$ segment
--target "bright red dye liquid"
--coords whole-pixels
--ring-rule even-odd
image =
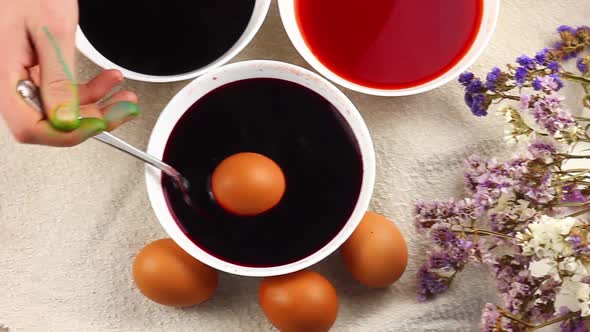
[[[340,76],[359,85],[381,89],[396,89],[412,87],[434,79],[443,74],[461,60],[473,43],[480,27],[484,0],[295,0],[298,23],[308,46],[323,65]]]

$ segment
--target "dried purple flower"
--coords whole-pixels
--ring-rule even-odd
[[[486,303],[483,310],[481,317],[481,332],[496,332],[501,331],[502,325],[502,318],[501,314],[497,311],[497,307],[490,303]]]
[[[556,141],[545,138],[536,138],[531,141],[528,147],[528,151],[530,152],[533,159],[541,160],[546,163],[550,163],[554,161],[556,155],[560,150],[557,145]]]
[[[435,244],[442,248],[449,248],[457,244],[457,237],[453,231],[446,225],[440,224],[436,224],[431,229],[431,238]]]
[[[427,266],[428,266],[430,270],[434,270],[439,272],[448,273],[446,272],[452,273],[459,268],[464,264],[462,260],[456,258],[453,251],[435,251],[430,253],[428,262]]]
[[[582,42],[586,44],[590,44],[590,27],[586,26],[581,26],[576,29],[576,35]]]
[[[529,57],[525,55],[520,55],[516,60],[517,63],[521,66],[527,69],[533,69],[535,68],[535,64],[534,60]]]
[[[538,91],[540,90],[549,91],[558,91],[563,87],[563,83],[559,76],[555,74],[551,74],[549,75],[535,78],[532,83],[533,88]]]
[[[547,61],[547,57],[549,53],[549,49],[547,48],[543,48],[542,50],[538,51],[535,55],[534,59],[537,64],[541,65],[545,65],[545,64]]]
[[[530,107],[530,103],[532,99],[531,95],[526,94],[522,94],[520,97],[520,100],[519,105],[521,109],[525,110],[529,108]]]
[[[561,137],[563,132],[571,132],[576,130],[576,123],[572,115],[561,107],[561,102],[563,98],[552,93],[548,95],[544,95],[537,99],[530,110],[535,119],[537,124],[539,125],[551,135]]]
[[[496,259],[492,266],[496,276],[498,290],[502,298],[507,309],[511,312],[516,314],[521,311],[525,299],[531,296],[537,285],[535,279],[531,277],[528,269],[528,260],[525,256],[517,255],[514,256],[506,255]]]
[[[527,69],[524,67],[518,67],[516,70],[514,77],[515,81],[516,81],[517,85],[521,86],[525,83],[528,73]]]
[[[471,108],[473,104],[473,98],[472,94],[468,93],[465,93],[464,98],[464,100],[466,104],[469,108]]]
[[[455,200],[448,200],[446,201],[435,201],[430,203],[418,202],[415,207],[415,216],[416,226],[420,229],[428,229],[438,223],[455,223],[458,218],[456,209]]]
[[[581,73],[585,75],[588,74],[589,70],[590,56],[588,56],[584,57],[578,58],[576,64],[577,64],[577,68]]]
[[[466,198],[467,199],[460,200],[456,202],[455,210],[458,216],[461,220],[468,221],[476,220],[482,216],[484,212],[483,207],[476,202],[476,201],[472,199]]]
[[[466,90],[469,93],[474,94],[483,92],[485,89],[483,84],[478,78],[474,79],[467,85]]]
[[[564,84],[559,75],[555,74],[551,74],[547,76],[545,76],[553,82],[547,83],[551,90],[556,91],[561,90],[559,89],[563,88]]]
[[[587,330],[585,326],[584,320],[578,315],[578,316],[568,319],[562,322],[559,326],[562,332],[587,332]],[[564,315],[568,313],[563,313]]]
[[[418,272],[417,278],[418,280],[418,300],[422,302],[444,292],[448,290],[449,284],[449,279],[441,277],[437,274],[429,271],[428,266],[423,266]]]
[[[547,64],[547,68],[551,70],[552,73],[556,73],[558,72],[560,67],[559,63],[555,61],[552,61]]]
[[[542,282],[535,294],[536,297],[535,304],[530,311],[531,315],[531,320],[535,322],[543,322],[548,320],[554,318],[555,314],[554,303],[556,296],[556,291],[558,290],[561,283],[553,279],[549,279]]]
[[[576,34],[576,29],[573,28],[569,26],[565,25],[562,25],[558,27],[557,30],[558,33],[562,33],[567,32],[567,33]]]
[[[558,41],[553,44],[553,49],[557,50],[561,49],[564,45],[565,44],[561,41]]]
[[[467,87],[469,84],[474,78],[474,74],[470,72],[465,72],[461,74],[458,79],[459,83],[465,87]]]
[[[487,168],[487,162],[480,157],[476,155],[472,155],[464,161],[464,165],[465,171],[464,175],[465,189],[468,193],[473,194],[476,192],[477,186],[477,178],[485,172]]]
[[[518,100],[520,109],[507,105],[499,110],[510,126],[508,138],[527,137],[532,140],[521,156],[502,162],[471,157],[465,163],[465,189],[469,198],[462,200],[438,201],[431,203],[419,203],[416,207],[416,225],[421,228],[428,228],[436,250],[429,253],[427,262],[419,271],[419,299],[425,300],[447,290],[455,274],[461,271],[468,262],[477,261],[488,265],[493,269],[505,310],[486,303],[481,322],[483,331],[504,331],[521,332],[561,316],[556,311],[556,302],[562,302],[565,288],[562,284],[574,269],[578,281],[590,284],[590,276],[586,277],[581,268],[568,260],[564,260],[564,268],[559,261],[547,263],[549,268],[566,269],[564,279],[545,279],[539,272],[540,261],[534,257],[542,249],[531,251],[522,247],[521,242],[535,239],[542,245],[542,236],[525,232],[532,221],[563,213],[555,203],[584,203],[590,200],[590,186],[586,184],[583,170],[569,171],[562,168],[562,161],[582,157],[564,155],[565,147],[587,138],[582,128],[588,121],[584,117],[578,120],[562,106],[563,98],[556,94],[563,86],[562,76],[582,82],[584,78],[574,77],[562,67],[561,62],[578,54],[590,45],[590,27],[577,27],[562,26],[558,28],[561,39],[554,49],[542,48],[532,58],[524,55],[517,58],[518,67],[509,66],[505,73],[498,67],[493,67],[483,82],[469,72],[462,73],[458,80],[465,87],[465,102],[476,117],[486,115],[491,104],[511,100]],[[560,237],[560,243],[567,242],[568,255],[590,257],[590,229],[586,222],[577,224]],[[561,323],[563,331],[585,331],[581,317],[574,317]],[[590,55],[576,60],[579,71],[587,78],[590,74]],[[508,311],[519,319],[511,319]],[[537,92],[521,89],[531,87]],[[558,275],[552,270],[550,276]]]
[[[536,203],[541,204],[547,204],[555,199],[556,195],[555,188],[551,185],[552,173],[547,172],[544,176],[536,181],[522,184],[520,189],[529,200]]]
[[[480,117],[488,115],[487,111],[486,98],[484,94],[482,93],[477,93],[472,95],[471,111],[473,115]]]
[[[502,232],[510,229],[514,227],[513,224],[518,220],[518,216],[516,214],[509,212],[499,211],[501,212],[494,212],[489,215],[489,219],[490,229],[495,232]]]
[[[583,194],[582,190],[581,190],[574,185],[570,185],[563,188],[562,187],[563,195],[563,202],[582,203],[589,201],[587,196]]]
[[[574,251],[575,254],[578,255],[582,254],[583,255],[590,254],[590,244],[586,243],[585,239],[584,239],[578,234],[572,234],[567,237],[566,240],[572,247]]]
[[[534,90],[538,91],[542,89],[542,85],[541,80],[539,77],[537,77],[533,80],[532,84],[532,88],[533,86]]]
[[[528,171],[528,163],[531,161],[527,158],[516,158],[500,164],[493,160],[484,163],[477,159],[466,161],[465,185],[467,190],[473,193],[474,202],[482,209],[488,208],[494,206],[500,197],[504,194],[509,194],[513,193],[519,183],[521,177],[525,175]]]
[[[486,79],[485,87],[489,90],[492,91],[496,91],[497,87],[497,84],[501,74],[501,70],[497,67],[493,67],[491,71],[487,74]]]
[[[415,205],[415,220],[416,226],[420,229],[430,229],[436,224],[458,224],[462,222],[474,220],[480,217],[483,213],[481,208],[475,201],[470,199],[459,200],[457,201],[452,199],[450,200],[437,200],[429,203],[419,202]]]

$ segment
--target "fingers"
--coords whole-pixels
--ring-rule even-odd
[[[103,115],[99,107],[95,104],[90,104],[88,105],[84,105],[80,107],[80,114],[81,118],[95,118],[102,119]]]
[[[30,79],[36,86],[40,86],[41,83],[40,70],[38,65],[35,66],[28,69]]]
[[[108,131],[112,131],[126,122],[131,120],[139,115],[139,109],[137,105],[138,98],[135,93],[128,91],[119,91],[114,94],[106,101],[105,105],[100,109],[94,104],[85,105],[80,108],[80,113],[83,118],[101,118],[106,122]]]
[[[66,16],[64,21],[56,21],[56,17],[40,18],[40,22],[55,22],[46,26],[36,24],[29,27],[31,39],[37,53],[40,71],[40,88],[44,105],[44,109],[50,123],[59,130],[70,131],[75,129],[80,125],[78,90],[73,73],[75,52],[75,32],[77,18],[73,12],[70,16]],[[59,15],[53,10],[47,10],[40,13],[50,15]],[[65,12],[72,10],[67,8],[59,8]]]
[[[90,81],[83,85],[79,85],[78,92],[80,105],[95,103],[103,98],[114,88],[123,81],[123,75],[117,70],[105,70],[99,74]]]
[[[138,98],[136,94],[130,91],[124,90],[122,91],[117,92],[110,97],[105,103],[106,106],[122,101],[128,101],[133,103],[137,103],[138,102]]]
[[[27,130],[26,136],[22,136],[19,140],[21,143],[34,144],[40,144],[57,147],[69,147],[77,145],[98,134],[106,130],[107,126],[104,120],[96,118],[84,118],[80,120],[80,124],[78,128],[69,132],[65,132],[57,130],[47,121],[40,121]]]
[[[88,83],[80,86],[84,102],[89,103],[78,107],[81,118],[79,127],[69,132],[64,132],[54,128],[51,123],[43,119],[42,115],[36,112],[17,95],[16,90],[8,95],[7,99],[0,100],[0,107],[6,112],[2,112],[8,125],[17,141],[30,144],[40,144],[59,147],[68,147],[76,145],[103,131],[112,130],[139,115],[137,104],[138,97],[131,91],[118,91],[105,101],[102,107],[93,101],[103,99],[117,83],[120,79],[117,71],[107,71],[106,73],[100,74]],[[18,81],[18,77],[27,77],[27,72],[24,68],[22,72],[15,77],[11,77],[10,81]],[[31,69],[28,73],[31,76]],[[7,91],[11,90],[7,87]]]
[[[124,123],[131,120],[139,115],[139,109],[136,103],[132,101],[126,100],[122,100],[110,105],[103,108],[102,112],[104,115],[103,119],[104,119],[107,125],[107,130],[111,131],[118,127]]]
[[[139,110],[136,103],[137,99],[134,93],[127,91],[122,91],[115,94],[109,100],[110,104],[100,109],[94,104],[85,105],[80,108],[80,113],[82,117],[78,128],[69,132],[58,131],[46,120],[33,122],[33,126],[22,127],[22,130],[12,131],[15,137],[20,143],[35,144],[40,144],[58,147],[69,147],[77,145],[98,134],[104,131],[110,131],[115,129],[121,125],[139,115]]]

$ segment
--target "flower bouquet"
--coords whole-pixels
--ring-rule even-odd
[[[489,303],[483,308],[481,327],[483,331],[533,331],[558,323],[562,331],[586,331],[586,321],[590,321],[590,219],[584,216],[590,212],[590,168],[574,168],[567,166],[575,159],[590,159],[583,151],[575,153],[582,145],[590,143],[590,118],[575,115],[567,109],[560,91],[565,83],[580,84],[584,92],[579,110],[590,109],[590,56],[583,56],[584,49],[590,45],[590,27],[572,28],[563,25],[557,29],[561,39],[551,48],[544,48],[532,57],[522,55],[504,68],[494,67],[483,80],[468,72],[461,74],[459,81],[465,89],[465,102],[475,116],[486,116],[491,108],[498,104],[498,114],[507,120],[507,139],[515,143],[516,154],[513,158],[503,161],[472,156],[465,161],[465,198],[416,203],[416,223],[418,228],[427,231],[433,243],[433,247],[418,274],[419,299],[424,301],[446,291],[456,275],[468,264],[473,262],[486,264],[495,277],[502,302],[498,305]],[[571,71],[566,69],[570,63],[577,68]]]

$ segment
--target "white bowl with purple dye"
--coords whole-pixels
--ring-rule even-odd
[[[220,67],[192,81],[175,96],[161,113],[152,132],[146,153],[162,159],[169,137],[177,123],[185,113],[197,101],[212,91],[232,82],[248,79],[261,78],[271,78],[289,81],[310,89],[330,102],[348,124],[358,144],[363,167],[362,181],[358,198],[352,213],[341,230],[325,245],[313,253],[295,262],[284,265],[268,267],[248,267],[225,261],[205,251],[192,241],[181,229],[167,203],[162,182],[162,172],[147,165],[145,172],[147,189],[150,202],[157,218],[168,235],[183,249],[198,260],[218,270],[237,275],[257,277],[275,276],[290,273],[304,269],[322,260],[335,251],[345,242],[357,227],[368,208],[373,190],[375,178],[375,154],[370,134],[363,119],[354,105],[343,93],[327,80],[309,70],[293,65],[281,62],[261,60],[234,63]]]
[[[233,46],[221,56],[214,61],[205,66],[183,74],[159,76],[140,73],[122,67],[114,63],[99,52],[91,43],[84,34],[80,26],[77,27],[76,36],[76,46],[80,52],[98,66],[104,69],[115,69],[120,70],[124,77],[133,80],[146,82],[161,83],[181,81],[195,78],[205,73],[221,66],[225,64],[231,60],[250,43],[261,27],[267,15],[272,0],[256,0],[252,14],[249,22],[241,36]]]

